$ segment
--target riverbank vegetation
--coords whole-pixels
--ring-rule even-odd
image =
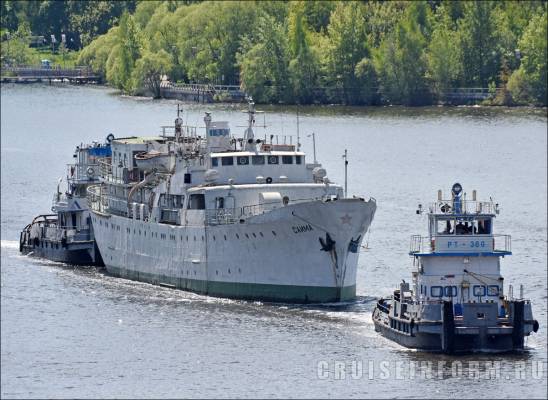
[[[192,82],[241,85],[259,103],[315,103],[423,105],[444,102],[470,88],[489,89],[489,104],[547,104],[547,1],[388,1],[242,1],[202,2],[167,0],[127,2],[103,15],[100,29],[92,30],[76,62],[90,66],[110,83],[127,93],[151,92],[160,96],[160,76],[167,75],[172,82]],[[80,26],[89,26],[90,17]]]

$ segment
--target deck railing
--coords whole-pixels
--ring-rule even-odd
[[[430,208],[430,212],[438,214],[495,214],[497,210],[497,206],[493,202],[489,202],[470,200],[463,200],[455,202],[452,198],[447,200],[441,200],[431,203]]]

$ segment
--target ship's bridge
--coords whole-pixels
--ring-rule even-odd
[[[511,235],[495,234],[493,228],[494,219],[499,212],[498,204],[474,200],[477,194],[473,191],[473,200],[463,200],[467,194],[461,195],[462,189],[455,191],[456,183],[453,188],[453,197],[449,200],[443,200],[441,196],[441,190],[438,194],[438,200],[430,205],[428,214],[429,236],[413,235],[411,239],[410,256],[503,256],[511,254]],[[418,214],[422,213],[422,206],[419,204]]]
[[[211,168],[218,172],[218,182],[227,182],[228,179],[233,179],[237,184],[246,183],[265,183],[312,182],[313,178],[312,169],[317,165],[305,165],[305,153],[298,151],[279,151],[261,152],[240,151],[234,152],[211,153]]]

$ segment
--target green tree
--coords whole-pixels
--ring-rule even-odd
[[[288,101],[289,86],[288,58],[288,45],[285,29],[279,24],[275,22],[274,18],[268,15],[264,15],[258,18],[257,30],[254,34],[254,43],[248,38],[243,41],[242,48],[237,57],[240,70],[241,85],[258,103],[270,103],[284,101]]]
[[[143,93],[150,92],[156,98],[160,98],[160,86],[163,75],[169,74],[173,66],[171,56],[163,49],[153,53],[147,50],[143,55],[136,63],[132,73],[132,76],[136,91],[139,93]]]
[[[2,39],[1,52],[2,63],[6,63],[12,65],[23,65],[32,63],[36,61],[33,53],[29,47],[31,33],[28,22],[24,22],[19,24],[17,31],[12,33],[8,32],[5,32]]]
[[[427,77],[431,80],[433,91],[442,100],[444,92],[451,88],[453,84],[459,78],[460,68],[459,48],[457,42],[457,37],[453,22],[447,9],[443,5],[438,8],[435,16],[434,29],[427,50],[426,58],[427,62]]]
[[[288,30],[289,46],[289,67],[290,78],[294,96],[296,101],[302,103],[309,103],[313,102],[313,89],[317,86],[318,66],[318,58],[311,47],[310,42],[309,34],[304,16],[304,2],[299,1],[292,4],[289,15],[289,26]]]
[[[77,62],[80,65],[86,65],[91,67],[93,71],[100,74],[105,79],[107,70],[106,66],[110,53],[112,52],[118,41],[118,33],[119,29],[117,26],[110,29],[107,33],[96,38],[80,52]]]
[[[513,73],[508,84],[510,92],[515,99],[522,102],[532,102],[542,105],[547,105],[547,40],[547,13],[535,15],[531,20],[519,42],[520,50],[522,56],[520,68]]]
[[[243,37],[247,36],[254,28],[256,22],[257,8],[254,3],[244,2],[208,2],[192,5],[188,14],[179,22],[179,46],[181,50],[180,58],[185,64],[185,69],[190,79],[203,82],[209,82],[234,83],[238,81],[238,72],[236,56],[241,45]]]
[[[134,89],[135,85],[132,79],[132,73],[136,61],[140,56],[142,45],[141,35],[137,26],[132,16],[125,12],[120,19],[119,29],[117,33],[117,44],[109,55],[106,66],[106,72],[107,80],[112,83],[118,88],[126,93],[131,93]]]
[[[366,33],[364,29],[364,17],[363,10],[360,4],[356,2],[339,2],[332,14],[327,32],[328,36],[328,45],[325,51],[325,67],[328,78],[328,84],[333,87],[342,90],[343,101],[348,104],[353,104],[362,102],[363,85],[369,86],[367,82],[361,82],[356,73],[356,67],[363,59],[369,57],[369,52],[366,40]]]
[[[463,84],[469,86],[474,86],[487,87],[489,82],[496,79],[498,75],[500,55],[498,52],[498,46],[493,19],[492,12],[494,4],[489,1],[472,1],[464,3],[464,16],[459,22],[458,32],[462,64],[462,70]]]
[[[422,20],[423,11],[414,9],[426,7],[425,3],[415,2],[407,9],[404,17],[397,25],[395,31],[385,38],[376,54],[375,65],[380,82],[382,95],[384,99],[394,104],[417,105],[425,104],[431,101],[429,90],[426,80],[427,63],[424,51],[426,42],[423,32],[427,30],[418,22]]]

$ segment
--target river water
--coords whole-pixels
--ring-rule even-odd
[[[75,145],[105,138],[111,132],[118,136],[157,134],[159,125],[172,124],[176,109],[175,101],[122,97],[100,87],[24,85],[1,85],[1,397],[6,398],[82,397],[397,397],[542,398],[547,396],[547,125],[546,110],[491,108],[300,108],[299,129],[304,149],[312,160],[311,132],[315,132],[318,158],[325,166],[332,181],[344,183],[343,149],[349,150],[348,193],[376,197],[378,208],[367,242],[369,248],[360,254],[357,288],[359,296],[355,302],[341,305],[295,306],[219,299],[113,278],[94,268],[75,268],[18,255],[18,233],[37,213],[48,213],[58,177],[62,177]],[[527,352],[509,355],[474,355],[455,357],[411,352],[376,335],[370,316],[377,297],[388,295],[402,278],[409,281],[413,263],[407,254],[410,235],[427,232],[425,217],[414,214],[418,203],[434,201],[438,188],[447,193],[456,180],[469,192],[477,188],[480,199],[492,196],[502,207],[496,226],[497,232],[511,234],[513,255],[501,261],[506,283],[525,287],[525,295],[532,299],[535,317],[540,323],[539,333],[527,338]],[[234,133],[247,121],[241,105],[186,105],[184,120],[190,124],[202,125],[203,110],[212,111],[214,119],[230,121]],[[267,122],[267,134],[296,134],[296,108],[268,107],[265,116],[259,115],[257,123]]]

